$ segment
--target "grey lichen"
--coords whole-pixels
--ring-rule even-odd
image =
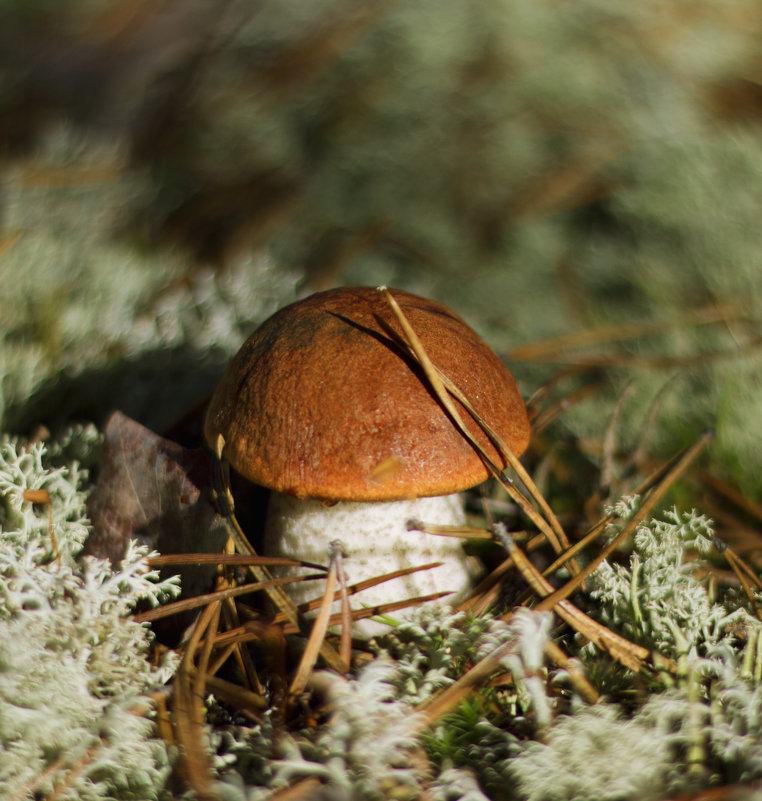
[[[593,708],[580,709],[576,714],[560,718],[544,743],[534,742],[526,743],[517,757],[510,762],[508,771],[518,786],[516,797],[530,801],[622,801],[626,799],[645,801],[661,798],[664,787],[664,776],[670,757],[665,736],[659,737],[654,730],[640,723],[624,719],[614,705],[600,705]]]
[[[207,733],[217,791],[222,799],[257,801],[275,789],[306,778],[319,779],[327,799],[433,798],[439,801],[550,801],[577,798],[596,801],[655,799],[721,782],[752,782],[762,777],[762,628],[731,591],[717,601],[696,565],[712,551],[713,524],[701,514],[672,511],[637,528],[629,565],[602,565],[590,583],[590,597],[602,621],[673,660],[677,669],[643,679],[620,670],[618,694],[591,706],[578,697],[560,669],[548,667],[543,650],[550,635],[551,614],[519,610],[510,622],[422,607],[378,642],[378,658],[351,678],[317,673],[313,683],[331,710],[324,724],[287,733],[275,726],[269,711],[259,725],[210,725]],[[96,432],[90,428],[73,431],[54,446],[5,439],[0,446],[0,574],[0,778],[13,798],[32,792],[58,792],[63,799],[168,798],[169,755],[155,735],[143,696],[163,683],[170,673],[151,667],[145,656],[150,638],[146,629],[126,616],[139,597],[155,603],[176,589],[146,570],[142,550],[132,545],[120,566],[78,556],[89,529],[84,507],[87,473],[71,455],[87,456],[100,444]],[[463,676],[476,663],[493,653],[501,653],[500,668],[510,680],[494,687],[481,686],[455,710],[422,730],[416,707]],[[46,509],[25,499],[27,490],[47,490],[52,500],[54,545]],[[638,498],[630,498],[611,509],[627,519],[637,508]],[[592,670],[602,658],[583,646],[576,656]]]
[[[712,521],[697,512],[682,512],[672,509],[664,512],[663,519],[653,519],[638,527],[633,538],[633,549],[627,565],[604,562],[591,578],[589,595],[599,602],[600,619],[629,637],[673,658],[699,655],[731,635],[732,627],[741,624],[748,628],[757,625],[743,606],[731,611],[711,598],[708,582],[696,579],[697,565],[689,556],[705,557],[715,549]]]
[[[28,793],[47,794],[56,791],[61,799],[163,799],[169,763],[166,747],[156,739],[145,695],[162,684],[166,673],[151,667],[146,657],[151,638],[147,627],[131,621],[128,614],[140,598],[155,604],[177,592],[175,581],[160,581],[145,565],[146,550],[133,546],[115,570],[107,561],[78,557],[88,531],[85,508],[85,474],[76,463],[50,468],[43,443],[24,444],[5,438],[0,444],[0,778],[6,798],[24,798]],[[27,490],[47,490],[52,502],[52,530],[45,510],[23,498]]]
[[[762,777],[759,755],[762,732],[760,709],[760,668],[758,646],[761,626],[732,592],[726,592],[726,606],[713,599],[697,560],[711,552],[714,543],[712,523],[704,515],[667,510],[661,519],[653,519],[638,527],[628,565],[604,563],[592,577],[590,595],[595,600],[598,617],[614,629],[674,660],[675,668],[651,684],[651,692],[645,693],[634,676],[619,686],[620,696],[591,708],[576,708],[573,714],[559,715],[543,742],[525,742],[508,767],[522,788],[519,797],[539,801],[559,799],[646,799],[663,797],[664,792],[686,792],[718,782],[748,782]],[[591,668],[601,659],[586,647],[581,654]],[[632,498],[616,507],[628,517],[638,500]]]

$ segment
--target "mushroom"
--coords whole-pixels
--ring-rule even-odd
[[[384,294],[371,287],[346,287],[316,293],[275,313],[250,336],[232,361],[212,397],[205,420],[204,436],[212,449],[222,436],[224,458],[242,476],[271,490],[263,541],[263,553],[324,563],[330,541],[339,538],[346,548],[345,570],[350,583],[428,561],[443,561],[443,566],[409,575],[357,595],[366,606],[428,593],[466,590],[474,577],[459,540],[407,530],[410,518],[443,525],[463,525],[465,516],[459,493],[488,479],[489,469],[434,396],[419,366],[404,344],[400,324]],[[487,344],[452,311],[437,302],[398,290],[391,291],[434,365],[459,388],[477,412],[518,456],[527,448],[530,430],[526,409],[511,373]],[[505,468],[505,461],[471,416],[456,402],[468,429],[494,463]],[[307,583],[294,585],[288,592],[297,603],[317,594]]]

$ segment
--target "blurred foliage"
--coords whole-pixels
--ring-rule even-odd
[[[52,417],[64,370],[65,416],[94,416],[95,404],[83,403],[79,375],[108,396],[105,408],[127,398],[128,411],[150,425],[165,425],[202,397],[246,330],[294,294],[297,276],[303,292],[342,283],[386,283],[434,296],[453,306],[503,352],[539,338],[627,322],[669,324],[654,334],[600,342],[594,354],[607,356],[602,390],[569,412],[564,423],[580,439],[598,438],[626,382],[635,379],[626,417],[640,421],[668,378],[651,444],[662,453],[687,443],[708,425],[718,430],[712,463],[721,474],[760,498],[761,433],[750,422],[759,418],[760,180],[762,176],[761,6],[752,0],[623,3],[498,0],[383,2],[80,0],[62,6],[6,0],[0,4],[0,140],[4,153],[0,270],[3,352],[2,400],[7,424],[20,429]],[[527,396],[554,372],[551,364],[514,360],[513,365]],[[171,348],[172,397],[157,391]],[[713,312],[715,323],[700,325],[685,317],[699,310]],[[558,387],[571,393],[591,378],[586,373]],[[563,364],[580,358],[563,350],[544,358]],[[633,365],[633,359],[657,361],[658,368]]]

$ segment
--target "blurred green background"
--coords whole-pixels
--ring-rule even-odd
[[[762,361],[759,353],[762,255],[762,7],[758,0],[545,2],[541,0],[321,0],[71,0],[0,0],[0,332],[0,412],[3,430],[28,433],[41,423],[54,431],[73,420],[101,420],[116,407],[162,432],[207,397],[227,360],[260,320],[295,297],[339,284],[388,284],[435,297],[454,308],[507,358],[527,398],[551,379],[557,396],[585,395],[563,411],[562,426],[580,442],[599,442],[626,388],[616,429],[620,447],[669,454],[711,426],[718,432],[708,462],[714,473],[762,501]],[[591,444],[586,455],[595,462],[601,449]],[[654,407],[654,425],[641,429]]]

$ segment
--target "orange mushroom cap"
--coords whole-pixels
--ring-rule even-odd
[[[205,422],[205,438],[213,449],[220,434],[224,439],[224,455],[234,469],[253,482],[297,497],[336,501],[374,501],[449,494],[474,486],[489,477],[489,470],[434,396],[418,364],[403,345],[401,327],[383,293],[371,287],[347,287],[320,292],[284,308],[265,321],[247,340],[232,361],[211,399]],[[398,290],[391,290],[433,363],[461,390],[477,412],[518,456],[526,449],[531,431],[526,410],[511,373],[489,346],[454,313],[442,304]],[[494,462],[504,468],[505,462],[468,412],[456,403],[469,430]]]

